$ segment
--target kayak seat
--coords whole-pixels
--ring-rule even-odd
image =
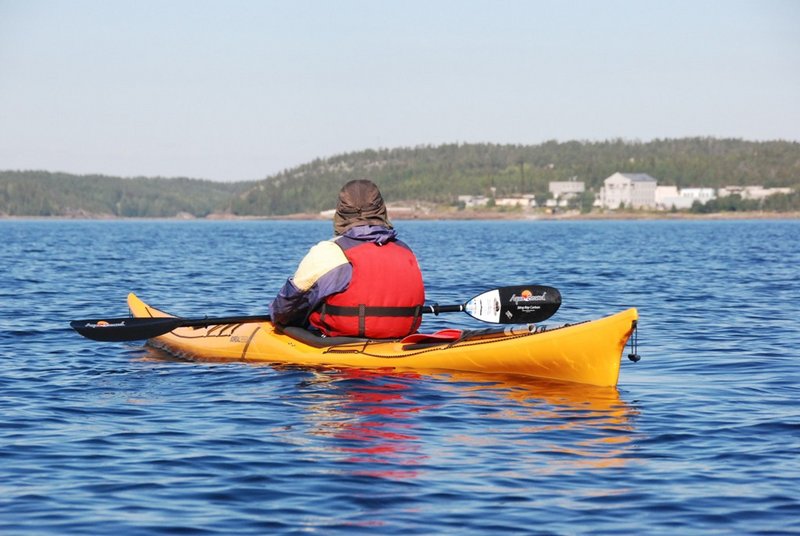
[[[389,342],[398,340],[396,339],[374,339],[355,337],[338,336],[334,337],[325,337],[304,328],[292,326],[284,327],[282,332],[292,338],[310,346],[317,348],[322,348],[341,345],[352,344],[363,344],[371,342]]]

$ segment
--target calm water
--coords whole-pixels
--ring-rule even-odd
[[[617,390],[511,377],[377,374],[346,370],[325,372],[240,364],[192,364],[173,360],[139,343],[107,344],[82,339],[67,328],[69,319],[126,314],[125,295],[132,290],[153,304],[182,315],[259,314],[310,244],[328,237],[331,225],[320,222],[96,222],[0,221],[0,534],[503,534],[575,534],[800,533],[800,221],[681,222],[398,222],[400,233],[418,252],[431,301],[456,304],[494,286],[532,282],[559,287],[565,303],[548,325],[584,320],[636,305],[640,311],[640,363],[624,362]],[[461,314],[426,317],[423,328],[476,327],[477,322]]]

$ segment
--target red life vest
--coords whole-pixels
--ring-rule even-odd
[[[375,243],[343,238],[336,241],[352,266],[352,277],[348,288],[327,298],[321,308],[311,314],[309,318],[310,323],[329,336],[356,336],[376,339],[400,338],[417,331],[421,321],[421,308],[424,303],[424,285],[416,258],[411,250],[403,243],[396,240],[380,245]]]

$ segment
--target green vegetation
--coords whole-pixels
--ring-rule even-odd
[[[781,186],[800,187],[800,142],[753,142],[732,139],[688,138],[659,140],[643,143],[618,140],[599,142],[548,142],[535,146],[479,144],[465,144],[362,151],[311,162],[268,179],[231,204],[232,212],[242,215],[277,215],[301,212],[314,212],[332,208],[337,191],[345,181],[357,178],[369,178],[378,183],[387,200],[398,202],[418,201],[451,206],[456,204],[458,195],[489,195],[494,188],[497,198],[531,192],[540,200],[548,197],[549,182],[574,178],[585,183],[587,191],[575,207],[585,212],[591,208],[592,191],[599,191],[605,178],[618,171],[651,174],[662,185],[717,188],[729,185],[776,187]],[[800,210],[796,203],[791,210]]]
[[[141,217],[173,217],[183,214],[202,217],[219,210],[224,211],[229,205],[233,196],[252,188],[255,183],[242,183],[230,184],[182,178],[171,179],[159,178],[140,178],[126,179],[98,175],[80,176],[39,171],[0,171],[0,214],[12,216],[90,216]]]
[[[709,201],[705,204],[695,201],[691,208],[691,212],[696,213],[739,212],[755,211],[778,212],[788,212],[800,210],[800,191],[796,190],[790,194],[777,194],[761,199],[756,200],[752,199],[744,199],[739,195],[732,195],[725,197],[719,198]]]
[[[452,207],[458,205],[457,195],[482,195],[503,197],[526,193],[536,194],[538,200],[548,198],[549,182],[574,178],[585,183],[587,192],[573,201],[573,208],[585,213],[591,210],[591,204],[604,179],[616,172],[649,173],[662,185],[717,188],[728,185],[796,188],[794,194],[773,196],[761,201],[751,201],[731,196],[693,207],[694,212],[755,210],[776,211],[800,211],[800,143],[784,141],[754,142],[734,139],[690,138],[637,142],[614,140],[600,142],[552,141],[537,145],[456,144],[361,151],[313,161],[257,182],[225,183],[188,179],[140,178],[128,179],[30,171],[0,171],[0,215],[27,216],[67,216],[100,215],[135,217],[173,217],[183,213],[198,217],[219,213],[247,216],[278,216],[299,213],[312,213],[332,208],[340,186],[349,179],[369,178],[377,182],[389,203],[420,202]]]

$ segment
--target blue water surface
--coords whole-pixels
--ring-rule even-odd
[[[478,534],[797,534],[800,524],[800,221],[774,221],[396,222],[401,236],[415,249],[424,273],[430,302],[459,303],[495,286],[538,282],[560,288],[565,303],[548,325],[587,320],[636,305],[640,310],[639,364],[624,359],[618,388],[601,388],[518,377],[467,374],[437,375],[182,362],[139,343],[100,343],[81,338],[68,327],[69,319],[126,315],[125,295],[132,290],[151,303],[183,316],[260,314],[310,245],[329,236],[331,223],[260,221],[4,221],[0,226],[0,534]],[[426,316],[423,330],[480,326],[465,314]]]

